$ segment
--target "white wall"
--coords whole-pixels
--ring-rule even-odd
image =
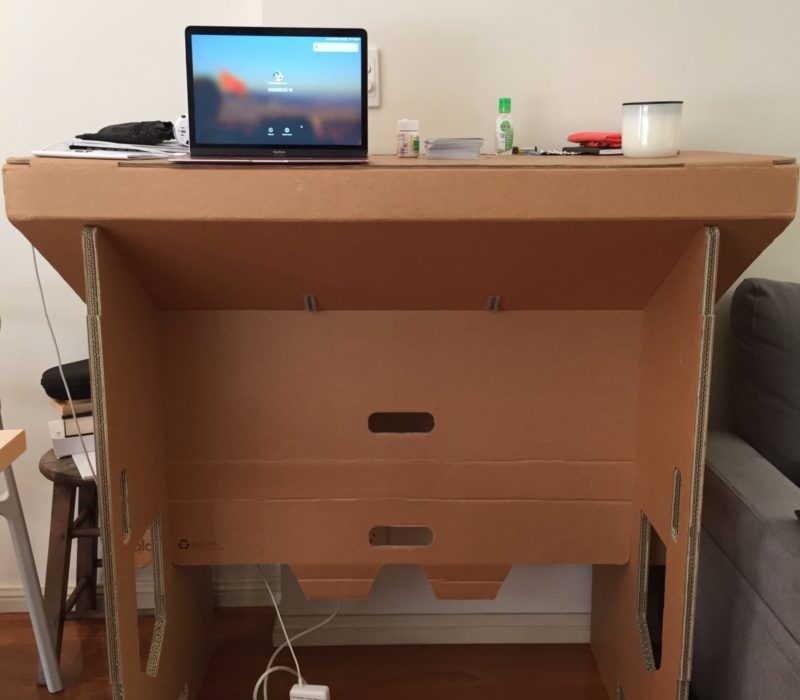
[[[565,135],[579,129],[617,129],[620,102],[627,99],[685,98],[684,147],[796,154],[800,151],[800,99],[798,91],[800,4],[793,0],[765,0],[760,3],[724,0],[632,0],[539,2],[499,0],[489,3],[407,0],[402,4],[357,0],[280,3],[272,1],[152,0],[135,3],[45,0],[35,3],[5,2],[0,13],[0,65],[4,66],[0,137],[0,157],[26,153],[33,147],[110,123],[140,119],[170,119],[185,109],[181,29],[190,23],[364,26],[382,53],[383,107],[370,111],[372,152],[391,152],[397,117],[420,118],[423,136],[478,135],[490,140],[498,96],[512,96],[519,144],[546,146],[561,144]],[[37,299],[27,242],[4,220],[0,222],[0,390],[5,423],[28,429],[30,450],[15,466],[38,563],[43,568],[49,521],[49,484],[37,475],[37,457],[47,448],[45,422],[54,416],[38,384],[41,371],[55,362]],[[481,602],[460,610],[555,610],[580,613],[588,604],[589,582],[586,567],[527,572],[532,597],[513,596],[495,607]],[[46,289],[65,361],[86,356],[84,306],[45,263],[43,267]],[[753,266],[753,274],[800,280],[800,228],[794,226]],[[19,583],[6,530],[0,525],[0,609],[4,593],[14,595]],[[420,588],[414,596],[402,595],[406,611],[453,611],[453,605],[435,603]],[[383,582],[381,598],[365,607],[365,611],[398,610],[400,598]],[[306,609],[295,600],[294,613]]]
[[[3,67],[0,104],[0,159],[29,153],[31,149],[107,125],[126,121],[158,119],[171,120],[186,109],[182,29],[190,23],[260,24],[261,10],[258,0],[229,0],[224,3],[207,0],[149,0],[138,2],[111,2],[99,0],[44,0],[36,2],[3,2],[0,11],[0,63]],[[5,426],[26,428],[29,450],[14,466],[37,562],[43,579],[50,515],[50,483],[38,474],[38,458],[48,447],[47,421],[57,417],[39,385],[42,371],[56,362],[35,286],[29,244],[2,216],[0,220],[0,391]],[[87,358],[85,306],[46,262],[40,265],[52,317],[65,361]],[[19,580],[6,526],[0,522],[0,610],[19,606]]]
[[[397,118],[420,118],[422,139],[437,136],[482,136],[490,147],[498,97],[511,96],[517,145],[548,147],[563,145],[567,134],[581,130],[619,130],[621,102],[640,99],[684,99],[683,148],[797,155],[800,151],[800,91],[798,87],[800,6],[797,0],[766,0],[757,4],[740,0],[632,0],[539,2],[503,0],[468,4],[457,0],[407,0],[400,4],[358,0],[309,0],[289,5],[271,0],[263,0],[265,26],[351,26],[367,28],[370,45],[381,48],[382,107],[370,110],[370,150],[375,153],[393,153]],[[590,584],[587,567],[563,567],[556,576],[533,568],[514,572],[513,591],[503,591],[497,603],[436,603],[423,580],[401,573],[382,575],[369,603],[346,606],[347,614],[443,612],[477,613],[517,611],[551,611],[550,604],[564,612],[588,611]],[[800,226],[795,225],[753,265],[748,274],[800,280]],[[727,317],[727,297],[719,307],[717,367],[714,382],[714,424],[725,424],[724,345]],[[285,608],[290,615],[304,615],[320,608],[305,603],[291,576],[284,571]]]

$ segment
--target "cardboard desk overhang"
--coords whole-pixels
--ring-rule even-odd
[[[490,158],[471,163],[402,162],[383,157],[364,167],[182,168],[167,165],[25,159],[4,166],[7,215],[88,303],[107,570],[113,683],[141,689],[159,675],[165,698],[186,679],[192,690],[202,672],[203,650],[182,653],[180,643],[207,628],[197,610],[209,596],[208,577],[192,565],[274,562],[290,564],[309,597],[364,598],[381,566],[397,562],[420,565],[440,598],[492,598],[515,563],[586,562],[594,566],[592,642],[596,658],[610,692],[619,681],[631,698],[682,698],[688,692],[713,302],[790,222],[796,207],[798,168],[790,158],[685,152],[679,158],[641,161],[618,158]],[[133,546],[145,530],[153,535],[164,608],[171,613],[173,636],[162,629],[143,681],[134,668],[134,641],[123,629],[135,616]],[[662,543],[666,573],[663,643],[656,659],[643,608],[655,542]],[[372,432],[372,415],[430,415],[432,430],[412,433]],[[423,546],[401,546],[405,528],[426,529],[432,538]]]

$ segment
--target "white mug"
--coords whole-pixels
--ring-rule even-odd
[[[680,125],[683,101],[654,101],[652,102],[635,102],[623,103],[622,134],[622,146],[623,154],[629,157],[650,158],[674,156],[679,153],[679,145]]]

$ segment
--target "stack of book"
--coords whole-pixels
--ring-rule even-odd
[[[73,400],[74,415],[68,401],[54,400],[53,402],[61,415],[61,419],[48,421],[48,425],[54,453],[58,458],[72,457],[79,471],[84,478],[91,478],[95,459],[95,447],[94,422],[91,399]],[[87,455],[91,463],[91,468],[87,461]]]
[[[85,452],[81,443],[81,435],[87,450],[94,451],[95,447],[94,438],[94,424],[90,400],[74,401],[75,415],[73,415],[68,401],[53,401],[61,414],[61,419],[49,421],[48,425],[55,455],[60,458]]]
[[[425,141],[426,149],[426,158],[433,159],[478,159],[480,156],[480,150],[483,144],[483,138],[433,138]]]
[[[56,407],[60,416],[58,420],[49,421],[48,426],[55,456],[59,458],[71,457],[84,479],[93,478],[95,459],[95,433],[92,409],[90,377],[88,360],[64,364],[61,369],[54,367],[47,370],[42,376],[42,386]],[[72,404],[68,399],[65,382],[69,385]]]

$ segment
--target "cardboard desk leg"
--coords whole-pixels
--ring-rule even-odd
[[[631,560],[627,566],[595,566],[593,578],[592,648],[610,697],[632,700],[686,700],[689,691],[706,424],[706,407],[709,378],[717,241],[717,229],[706,228],[698,232],[677,264],[658,288],[644,309],[640,398],[638,410],[636,473],[631,518]]]
[[[105,593],[110,675],[113,700],[174,700],[196,696],[209,659],[212,641],[212,609],[210,571],[205,568],[177,567],[164,560],[165,543],[170,538],[165,467],[165,442],[160,370],[160,338],[158,310],[115,249],[108,233],[91,226],[84,229],[83,239],[97,455],[98,494],[104,555]],[[140,648],[136,588],[135,548],[148,533],[152,540],[152,567],[155,596],[155,616],[149,649]]]

